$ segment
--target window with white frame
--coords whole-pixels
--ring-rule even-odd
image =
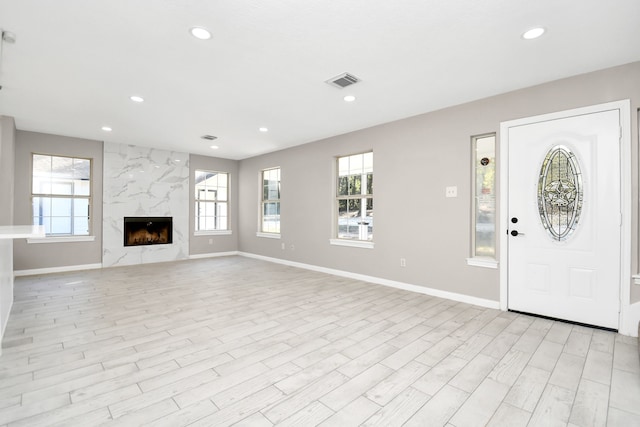
[[[278,234],[280,233],[280,195],[281,173],[280,168],[270,168],[262,171],[261,175],[262,190],[260,232]]]
[[[473,157],[473,184],[472,249],[472,257],[489,258],[495,259],[496,253],[496,180],[495,174],[496,170],[495,153],[495,134],[486,134],[472,137]]]
[[[229,196],[229,178],[228,173],[212,171],[195,170],[195,231],[223,231],[229,229],[229,212],[228,208]]]
[[[31,193],[33,225],[44,225],[47,236],[88,236],[91,231],[90,223],[91,213],[91,159],[37,154],[32,154],[32,189]]]
[[[366,152],[337,158],[336,210],[337,214],[337,239],[373,241],[373,152]]]

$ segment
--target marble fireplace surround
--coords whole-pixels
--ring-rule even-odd
[[[188,258],[189,214],[189,155],[185,153],[104,142],[103,247],[103,267],[171,261]],[[172,244],[129,246],[124,247],[124,217],[173,217],[173,239]]]

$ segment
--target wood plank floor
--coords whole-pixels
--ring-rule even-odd
[[[240,257],[230,257],[16,278],[16,299],[4,339],[0,367],[0,426],[91,426],[95,425],[214,426],[401,426],[640,426],[640,367],[636,340],[613,333],[465,304],[362,282]]]

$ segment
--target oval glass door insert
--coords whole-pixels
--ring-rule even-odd
[[[542,165],[538,182],[538,203],[539,215],[543,226],[553,240],[561,241],[567,239],[577,227],[582,209],[583,199],[582,177],[579,165],[575,156],[567,147],[559,145],[552,148],[546,155]]]

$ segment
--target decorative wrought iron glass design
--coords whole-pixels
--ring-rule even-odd
[[[583,188],[581,171],[576,157],[567,147],[559,145],[550,149],[543,162],[538,181],[538,205],[539,213],[542,224],[553,240],[562,241],[567,239],[577,227],[583,206]]]

